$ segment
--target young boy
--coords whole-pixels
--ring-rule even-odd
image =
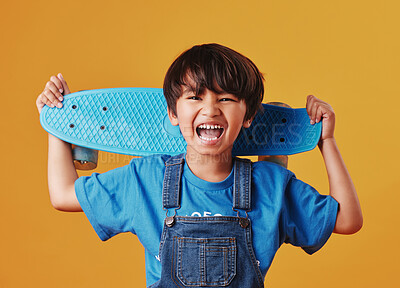
[[[302,247],[309,255],[321,248],[332,233],[349,234],[357,232],[362,227],[362,215],[356,192],[338,149],[334,137],[335,115],[330,105],[312,96],[307,96],[307,109],[311,123],[322,121],[323,127],[319,147],[325,162],[329,180],[330,196],[321,195],[310,186],[297,179],[293,173],[275,164],[263,161],[253,163],[231,156],[232,146],[242,127],[248,127],[260,106],[264,92],[262,75],[252,61],[229,48],[216,44],[207,44],[193,47],[182,54],[173,62],[166,75],[164,83],[164,92],[168,106],[168,114],[172,124],[179,126],[187,144],[187,153],[178,156],[158,155],[133,159],[129,165],[101,174],[78,178],[72,159],[70,145],[49,134],[49,155],[48,174],[51,202],[56,209],[64,211],[84,211],[99,237],[104,241],[119,233],[130,232],[136,234],[145,248],[147,286],[155,287],[263,287],[263,280],[278,248],[285,242]],[[60,73],[57,77],[53,76],[37,99],[39,113],[44,105],[62,107],[62,97],[71,92]]]

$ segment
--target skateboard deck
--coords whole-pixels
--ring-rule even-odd
[[[45,106],[40,115],[40,121],[43,128],[49,133],[67,142],[80,146],[103,151],[122,154],[141,156],[152,154],[166,154],[175,155],[185,152],[186,144],[178,126],[172,126],[167,115],[167,105],[161,88],[109,88],[108,89],[88,90],[69,94],[64,97],[63,108],[52,108]],[[310,120],[305,108],[296,109],[263,104],[264,111],[258,113],[249,128],[243,128],[234,144],[232,154],[238,156],[263,155],[289,155],[304,152],[314,149],[318,142],[321,134],[321,123],[311,125]]]

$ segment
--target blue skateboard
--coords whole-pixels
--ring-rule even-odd
[[[186,144],[178,126],[171,126],[167,113],[167,105],[161,88],[111,88],[76,92],[65,96],[62,109],[45,106],[42,111],[40,117],[41,125],[46,131],[60,139],[78,146],[115,153],[140,156],[152,154],[167,154],[174,155],[182,153],[186,150]],[[305,108],[295,109],[273,105],[263,104],[263,111],[259,111],[249,128],[243,128],[234,144],[232,153],[237,156],[264,155],[289,155],[304,152],[314,149],[320,139],[322,123],[311,125]]]

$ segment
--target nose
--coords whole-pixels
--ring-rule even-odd
[[[220,108],[219,110],[218,102],[217,98],[210,95],[208,96],[210,97],[204,97],[203,101],[202,114],[203,116],[210,117],[210,118],[216,116],[220,115],[221,113]]]

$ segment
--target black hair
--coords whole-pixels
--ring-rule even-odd
[[[176,116],[176,101],[182,94],[182,86],[189,86],[198,96],[203,93],[205,88],[219,94],[226,93],[235,95],[240,100],[244,100],[246,104],[246,113],[244,119],[245,121],[251,119],[257,112],[261,105],[264,93],[263,76],[255,65],[250,59],[235,51],[227,47],[213,43],[209,44],[197,45],[184,52],[172,63],[167,72],[164,80],[163,91],[169,108]],[[188,77],[195,83],[196,87],[190,87],[188,81]]]

